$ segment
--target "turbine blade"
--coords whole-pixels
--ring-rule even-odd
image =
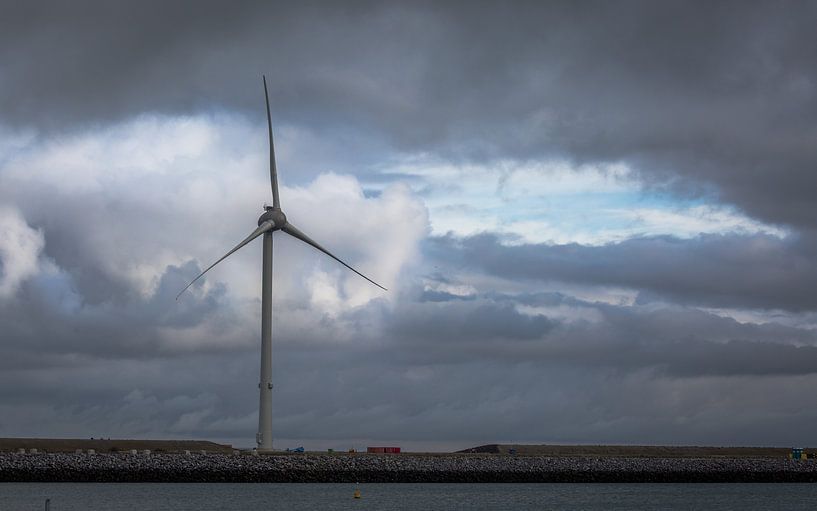
[[[212,268],[238,250],[260,235],[274,228],[274,223],[270,221],[265,222],[255,230],[251,234],[218,260],[203,271],[182,289],[176,298],[176,300],[194,283]]]
[[[264,87],[268,125],[269,144],[270,166],[270,172],[271,186],[273,198],[273,208],[280,209],[277,175],[277,171],[274,148],[272,127],[268,93],[266,79],[264,75],[262,76]]]
[[[337,257],[289,223],[287,223],[281,230],[300,240],[324,253],[371,283],[387,292],[387,289],[361,273]]]

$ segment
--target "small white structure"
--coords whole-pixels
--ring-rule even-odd
[[[96,453],[95,449],[87,449],[87,454],[91,455],[95,455]]]
[[[30,454],[36,454],[38,453],[38,449],[36,448],[30,448],[29,451]]]
[[[151,450],[147,449],[143,450],[143,455],[149,456],[150,454],[151,456]]]
[[[137,455],[138,453],[139,452],[135,449],[131,449],[130,452],[131,455]]]

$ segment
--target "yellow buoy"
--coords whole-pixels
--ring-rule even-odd
[[[361,493],[359,489],[355,489],[353,496],[353,498],[357,499],[361,498]]]

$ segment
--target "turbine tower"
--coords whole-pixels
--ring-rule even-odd
[[[272,368],[271,348],[272,328],[273,251],[273,232],[281,231],[294,237],[322,252],[379,288],[387,290],[334,255],[289,222],[280,205],[269,101],[265,76],[263,76],[269,139],[270,173],[273,206],[264,206],[265,211],[258,220],[258,227],[246,238],[196,277],[177,295],[176,300],[195,282],[216,265],[246,245],[259,236],[263,235],[262,300],[261,345],[259,420],[258,432],[256,436],[259,451],[269,451],[273,450],[272,437],[272,423],[271,394],[273,386],[271,378]]]

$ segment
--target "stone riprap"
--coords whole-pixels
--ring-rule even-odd
[[[817,462],[764,458],[585,458],[471,455],[318,455],[268,455],[262,456],[206,454],[81,454],[47,453],[32,454],[0,453],[0,481],[57,482],[410,482],[817,482]]]

